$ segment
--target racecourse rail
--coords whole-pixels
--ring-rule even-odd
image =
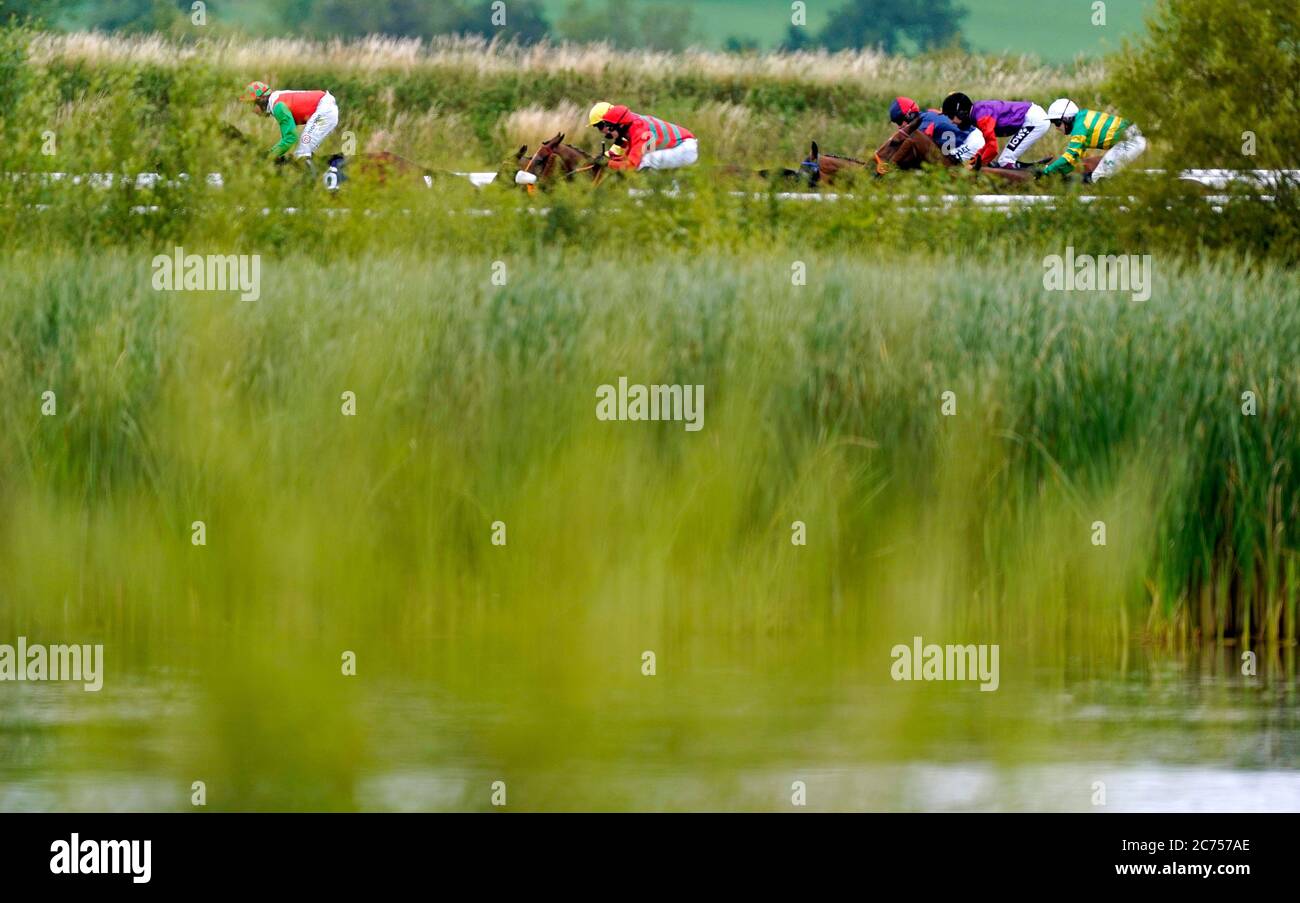
[[[902,210],[927,210],[968,204],[997,213],[1036,207],[1052,209],[1057,199],[1054,195],[983,194],[979,195],[876,195],[871,197],[891,199]],[[190,174],[182,173],[171,179],[154,172],[140,173],[135,176],[112,173],[75,174],[51,172],[47,173],[12,173],[10,178],[19,179],[36,177],[47,183],[60,183],[104,189],[129,184],[141,190],[187,182]],[[1249,185],[1262,189],[1275,187],[1284,182],[1300,186],[1300,170],[1258,170],[1190,169],[1180,172],[1180,179],[1221,190],[1232,184]],[[855,199],[856,195],[847,193],[800,191],[775,192],[776,199],[800,202],[832,202]],[[465,179],[478,188],[493,184],[501,177],[497,172],[452,172],[441,173]],[[1228,195],[1208,195],[1203,199],[1219,210],[1233,199]],[[208,173],[204,183],[213,188],[222,188],[226,181],[221,173]],[[653,194],[658,190],[629,188],[628,196],[634,198]],[[162,209],[157,205],[138,205],[132,208],[135,213],[150,213]],[[1103,200],[1124,200],[1084,194],[1077,199],[1085,203]],[[767,193],[734,191],[733,196],[767,197]],[[435,184],[432,175],[423,175],[426,187],[433,188]],[[1147,175],[1164,175],[1164,170],[1139,170]],[[1257,200],[1273,202],[1274,195],[1256,195]],[[671,197],[679,192],[674,188],[658,192]],[[491,210],[470,210],[470,214],[491,215]],[[28,205],[37,210],[50,209],[50,204]],[[283,213],[297,213],[296,208],[286,208]],[[271,208],[263,208],[263,213],[269,215]],[[339,208],[338,213],[351,212]],[[534,212],[547,213],[546,208]]]

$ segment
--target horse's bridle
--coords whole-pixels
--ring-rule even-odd
[[[559,154],[554,148],[550,148],[545,144],[541,144],[523,171],[538,176],[539,181],[549,176]],[[566,175],[567,180],[576,176],[594,170],[603,170],[598,158],[589,165],[569,171]],[[549,152],[543,165],[542,173],[533,173],[533,169],[543,148],[548,148]],[[597,173],[593,180],[593,184],[598,184],[604,176],[603,171]],[[535,189],[536,185],[531,185],[527,188],[531,194]]]
[[[548,176],[556,156],[554,149],[550,148],[547,144],[542,143],[526,165],[523,171],[538,177],[539,181]],[[543,149],[547,149],[549,151],[542,169],[541,173],[534,173],[533,168],[536,164]]]

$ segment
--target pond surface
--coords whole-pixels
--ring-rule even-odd
[[[347,699],[320,703],[301,724],[266,690],[266,708],[242,712],[196,680],[160,672],[109,684],[97,695],[51,684],[0,684],[0,811],[190,809],[193,780],[204,780],[210,808],[438,811],[490,808],[494,782],[505,782],[509,808],[553,810],[787,810],[801,781],[809,809],[852,811],[1300,811],[1300,703],[1294,673],[1282,666],[1252,678],[1238,674],[1230,649],[1188,658],[1148,658],[1115,680],[1073,679],[1053,673],[1006,680],[1000,692],[980,693],[972,686],[810,681],[806,684],[756,673],[715,674],[647,701],[632,684],[539,705],[550,694],[540,688],[468,699],[432,682],[375,681]]]

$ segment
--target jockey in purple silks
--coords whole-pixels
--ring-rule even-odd
[[[955,92],[944,99],[943,112],[960,127],[978,129],[987,139],[978,159],[982,165],[1018,169],[1021,156],[1050,130],[1051,124],[1045,111],[1037,104],[1021,101],[987,100],[973,102],[966,94]],[[1009,137],[1006,147],[999,152],[999,137]]]

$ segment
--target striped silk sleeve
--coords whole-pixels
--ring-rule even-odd
[[[1088,144],[1086,136],[1082,135],[1072,135],[1063,154],[1063,158],[1067,160],[1071,167],[1077,166],[1086,149]]]
[[[1072,171],[1079,162],[1087,146],[1086,135],[1071,135],[1064,151],[1061,156],[1044,170],[1044,174],[1068,173]]]

